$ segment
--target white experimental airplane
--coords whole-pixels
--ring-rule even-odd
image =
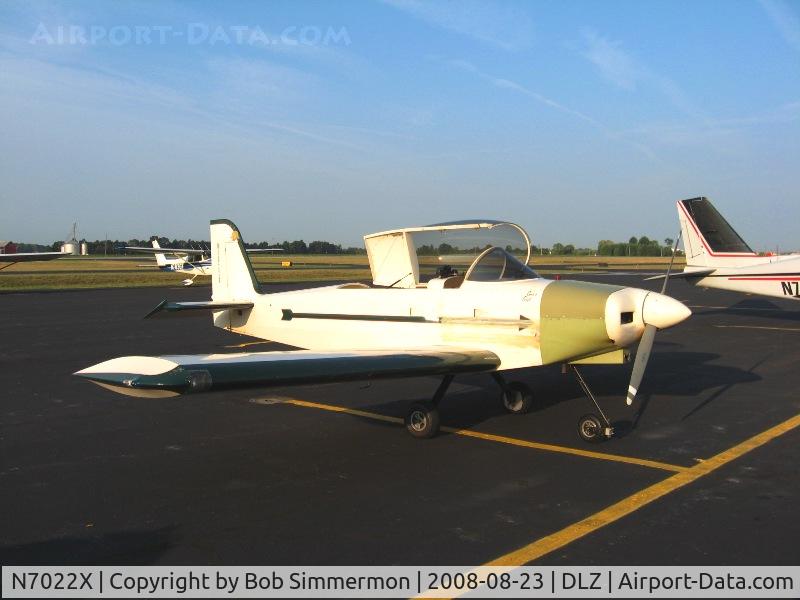
[[[501,371],[552,364],[570,365],[580,385],[599,413],[582,416],[577,429],[583,440],[594,442],[610,437],[614,431],[577,368],[581,364],[620,364],[629,360],[628,348],[641,339],[628,392],[628,404],[632,403],[644,373],[656,330],[677,325],[692,313],[676,299],[648,290],[577,281],[544,279],[527,266],[531,242],[522,228],[511,223],[491,221],[461,222],[394,230],[364,236],[373,284],[354,283],[279,293],[262,293],[236,226],[228,220],[211,220],[212,272],[212,301],[203,302],[163,302],[147,316],[211,311],[215,327],[305,349],[301,350],[226,354],[119,357],[92,366],[75,373],[116,392],[138,397],[167,397],[185,393],[240,387],[274,386],[378,378],[440,375],[443,379],[431,401],[412,404],[404,423],[414,437],[432,437],[439,428],[438,404],[456,373],[489,372],[500,386],[503,403],[511,413],[526,413],[533,404],[533,393],[524,383],[504,381]],[[457,255],[471,250],[477,255],[462,275],[450,265],[440,265],[434,278],[423,281],[428,258],[444,248]],[[524,257],[519,261],[511,252],[520,252]]]
[[[760,256],[752,250],[706,197],[677,201],[677,207],[686,258],[686,266],[683,272],[669,274],[669,278],[681,278],[692,284],[699,286],[781,298],[800,299],[800,254]]]
[[[125,250],[150,253],[154,254],[156,261],[156,265],[160,270],[176,272],[191,275],[191,278],[184,279],[182,283],[186,286],[192,285],[198,276],[211,276],[212,259],[205,250],[162,248],[157,240],[152,239],[152,248],[144,247],[125,247]],[[283,252],[283,248],[268,248],[266,249],[246,249],[247,253]]]

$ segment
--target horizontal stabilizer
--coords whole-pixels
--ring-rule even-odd
[[[669,279],[683,279],[699,277],[704,277],[716,271],[715,267],[710,269],[701,269],[678,272],[669,273]],[[655,276],[646,278],[645,281],[656,280],[662,280],[667,276],[665,274]]]
[[[176,355],[157,357],[132,356],[115,358],[74,373],[118,393],[141,397],[166,397],[187,393],[243,387],[260,387],[310,384],[378,378],[389,378],[487,371],[495,370],[500,364],[499,357],[488,351],[447,347],[429,348],[418,350],[352,351],[318,352],[309,350],[201,355]]]
[[[235,309],[244,310],[253,308],[254,304],[251,302],[216,302],[212,301],[190,302],[173,302],[164,300],[143,318],[147,318],[169,316],[182,316],[201,315],[204,311],[213,310]]]

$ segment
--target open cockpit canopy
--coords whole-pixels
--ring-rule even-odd
[[[487,220],[440,223],[427,226],[406,228],[370,234],[364,237],[374,284],[380,286],[411,288],[423,286],[432,278],[443,278],[455,276],[466,276],[466,281],[504,281],[538,277],[527,265],[530,255],[530,240],[526,232],[518,225],[507,222]]]

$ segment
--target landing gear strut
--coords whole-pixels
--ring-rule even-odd
[[[414,402],[409,408],[404,421],[407,430],[414,437],[423,439],[433,437],[438,433],[440,426],[440,418],[438,405],[455,377],[451,373],[444,376],[431,401]],[[501,400],[507,411],[513,414],[524,414],[530,411],[534,402],[533,392],[529,386],[519,381],[507,382],[501,374],[495,372],[490,374],[501,388]]]
[[[438,409],[438,405],[452,382],[454,375],[450,374],[444,376],[431,401],[416,402],[411,405],[404,421],[408,431],[413,437],[424,439],[433,437],[438,433],[440,425],[440,418]]]
[[[581,417],[578,422],[578,435],[585,441],[591,443],[597,443],[612,438],[614,431],[612,425],[602,410],[580,372],[575,364],[567,366],[574,372],[577,382],[589,400],[593,403],[599,414],[599,416],[593,413],[587,414]]]
[[[491,375],[501,389],[501,399],[505,408],[509,413],[516,414],[525,414],[529,412],[533,406],[534,400],[533,392],[529,386],[520,381],[506,382],[502,375],[494,371]]]

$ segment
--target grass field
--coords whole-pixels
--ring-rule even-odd
[[[74,257],[50,261],[19,263],[0,270],[0,292],[9,292],[63,289],[79,289],[125,287],[152,287],[180,285],[187,276],[181,273],[163,272],[148,266],[148,259],[139,257],[129,258]],[[255,256],[251,258],[257,277],[262,283],[295,281],[300,282],[352,280],[367,280],[371,278],[366,255],[300,255],[296,256]],[[543,274],[622,269],[631,270],[666,270],[670,258],[642,257],[533,256],[530,265]],[[436,265],[440,264],[436,257],[421,257],[422,273],[432,273]],[[210,285],[209,277],[198,277],[194,285]],[[677,258],[674,269],[681,270],[684,265],[683,258]],[[281,267],[281,261],[292,261],[292,267]],[[547,265],[539,270],[536,265]]]

